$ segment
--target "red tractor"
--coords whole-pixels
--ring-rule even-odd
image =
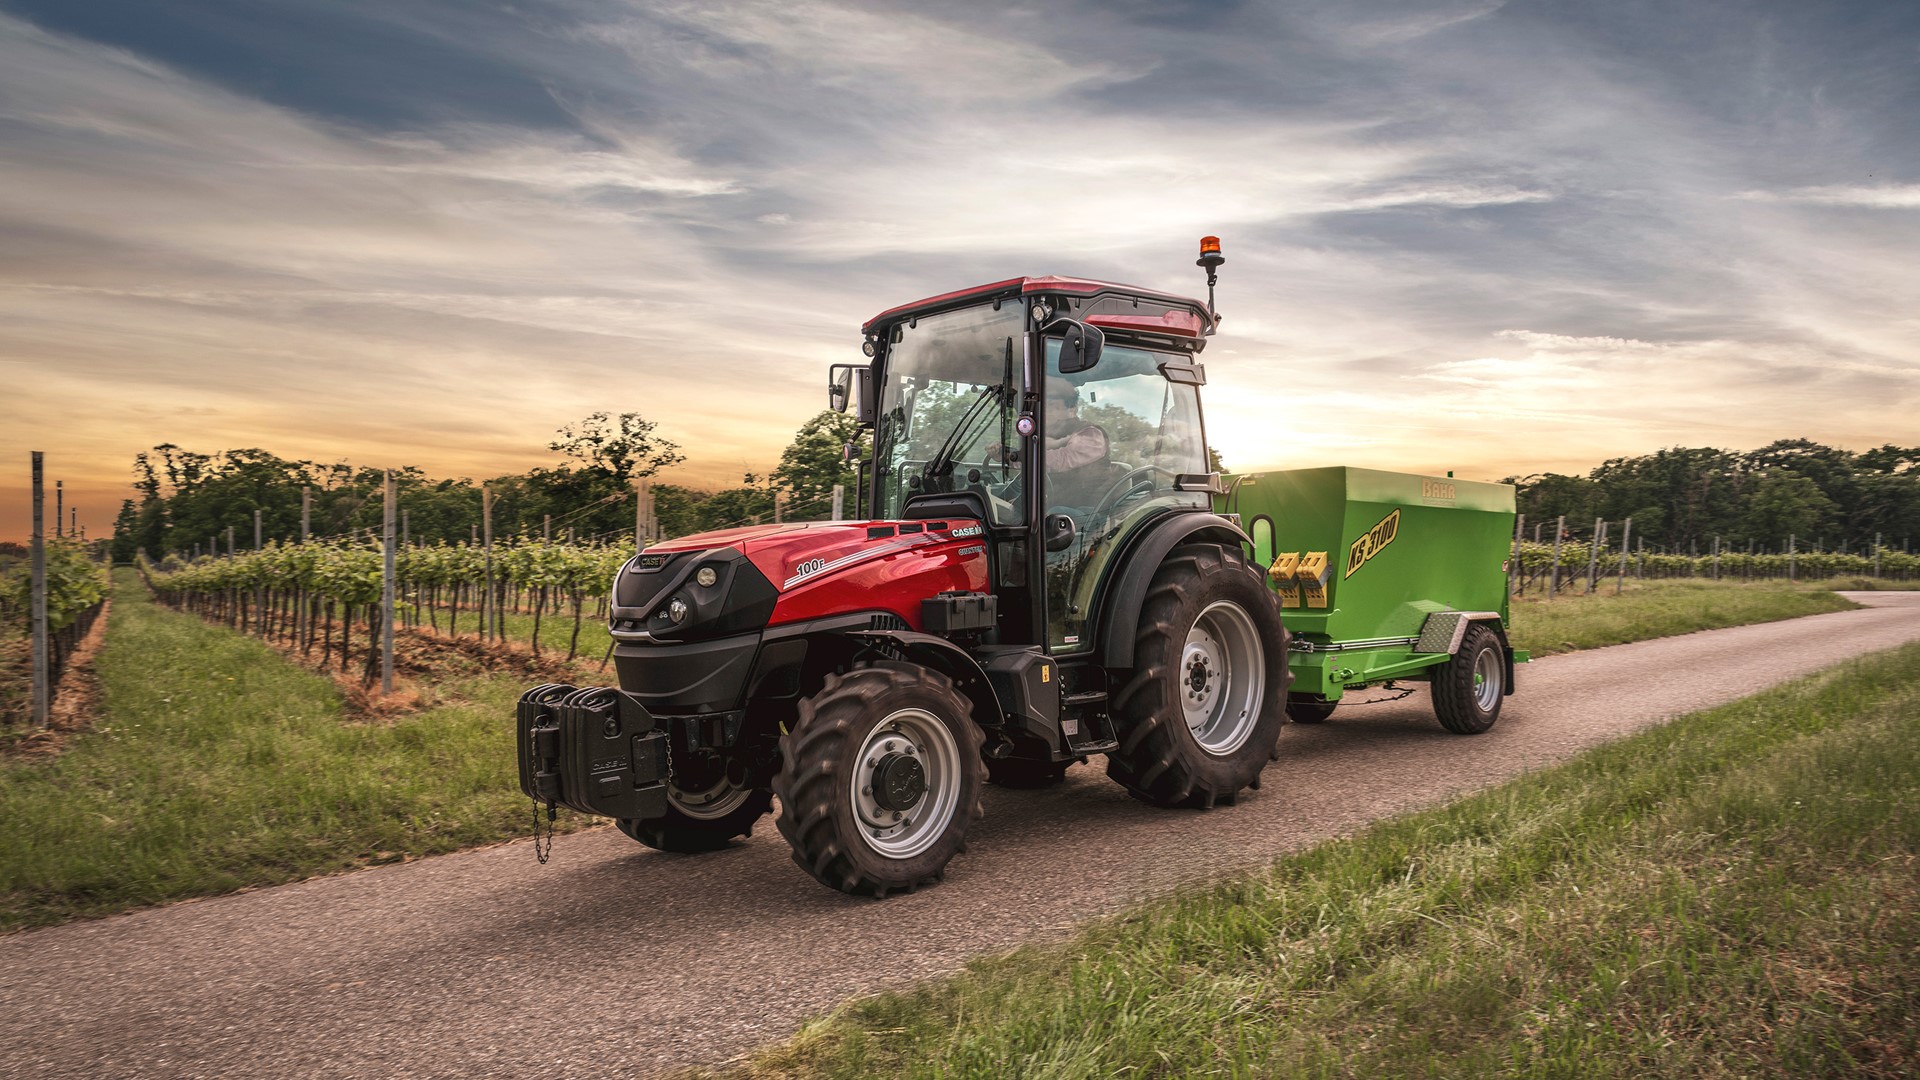
[[[858,520],[766,525],[699,534],[644,547],[613,583],[610,618],[619,689],[543,686],[527,692],[519,707],[520,786],[537,802],[610,817],[634,840],[665,851],[694,852],[725,847],[780,803],[776,823],[800,866],[829,887],[877,897],[938,881],[980,813],[983,782],[1029,788],[1057,782],[1072,764],[1105,754],[1108,775],[1145,802],[1211,808],[1258,784],[1287,715],[1287,639],[1274,598],[1237,522],[1213,512],[1221,477],[1210,468],[1200,402],[1200,354],[1219,322],[1210,302],[1092,280],[1029,276],[944,294],[881,312],[863,327],[866,364],[833,365],[829,400],[873,429],[872,462],[862,462]],[[1211,294],[1219,244],[1209,237],[1201,246]]]

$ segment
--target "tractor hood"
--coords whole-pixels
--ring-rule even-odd
[[[812,619],[862,613],[893,615],[913,630],[922,627],[920,602],[944,591],[986,591],[988,582],[985,532],[979,522],[969,520],[824,522],[762,525],[697,534],[649,546],[620,569],[612,590],[610,630],[621,641],[664,643],[696,641]]]

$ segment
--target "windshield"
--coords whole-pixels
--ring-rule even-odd
[[[886,356],[875,435],[875,457],[879,487],[876,511],[880,518],[901,518],[907,501],[915,495],[973,491],[985,498],[993,525],[1021,524],[1024,519],[1023,479],[1017,461],[1019,438],[1014,427],[1021,399],[1022,339],[1026,309],[1020,300],[1006,300],[997,307],[984,305],[921,318],[895,328]]]

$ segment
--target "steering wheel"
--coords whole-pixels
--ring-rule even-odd
[[[1154,464],[1133,468],[1113,483],[1101,496],[1090,515],[1095,520],[1105,516],[1120,504],[1141,491],[1144,480],[1146,491],[1153,488],[1152,477],[1156,474],[1164,474],[1171,481],[1177,481],[1178,474],[1171,470]]]

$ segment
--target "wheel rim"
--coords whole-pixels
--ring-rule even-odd
[[[1492,711],[1500,699],[1504,674],[1499,657],[1492,649],[1484,649],[1476,656],[1473,674],[1475,703],[1479,710],[1484,713]]]
[[[911,708],[892,712],[869,732],[860,747],[851,782],[851,794],[860,835],[869,848],[888,858],[907,859],[926,851],[944,834],[958,807],[962,777],[958,744],[944,722],[927,710]]]
[[[1188,633],[1178,673],[1178,690],[1187,726],[1203,752],[1216,756],[1229,755],[1246,743],[1256,726],[1265,690],[1265,653],[1251,616],[1235,602],[1221,600],[1203,610]]]
[[[743,786],[734,786],[727,780],[725,765],[720,763],[717,776],[711,783],[700,786],[699,770],[695,772],[695,780],[685,789],[670,781],[666,790],[668,800],[675,808],[688,817],[700,820],[711,820],[725,817],[745,803],[753,789]]]

